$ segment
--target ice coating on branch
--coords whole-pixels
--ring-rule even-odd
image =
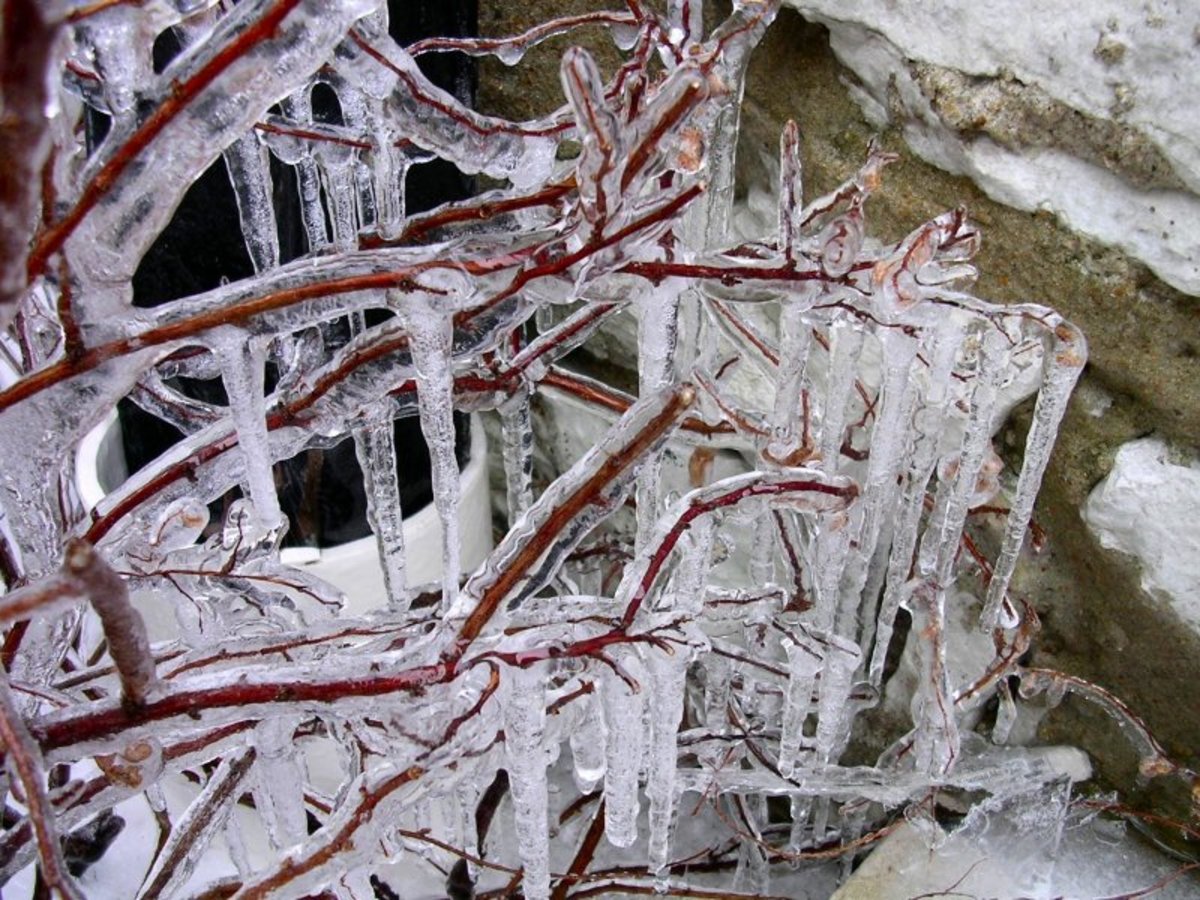
[[[108,193],[111,199],[82,220],[69,245],[73,265],[79,274],[104,280],[127,279],[155,237],[161,231],[188,185],[230,144],[243,134],[271,105],[298,87],[328,56],[353,22],[379,4],[373,0],[331,3],[324,0],[302,0],[286,13],[270,37],[256,44],[254,52],[237,57],[200,91],[202,102],[189,104],[163,124],[149,142],[155,165],[126,168]],[[177,95],[178,88],[210,64],[220,49],[250,31],[270,11],[268,3],[242,3],[223,16],[202,46],[159,75],[146,79],[146,96],[161,106]],[[117,121],[100,152],[91,158],[83,176],[89,179],[107,164],[120,146],[135,135],[137,121]]]
[[[533,900],[547,900],[550,891],[547,775],[546,771],[547,757],[544,749],[545,701],[544,676],[537,666],[524,669],[508,669],[503,673],[505,748],[510,787],[513,795],[516,824],[517,841],[524,870],[523,892]]]

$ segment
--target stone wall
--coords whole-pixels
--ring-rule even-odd
[[[856,169],[873,134],[902,155],[867,208],[872,234],[891,241],[938,213],[964,203],[985,234],[977,295],[997,301],[1034,301],[1052,305],[1080,326],[1090,341],[1090,362],[1062,429],[1036,514],[1049,539],[1041,555],[1026,562],[1018,589],[1035,602],[1044,626],[1033,660],[1095,680],[1125,698],[1178,760],[1200,765],[1200,632],[1195,560],[1200,558],[1200,500],[1193,460],[1200,437],[1200,128],[1194,60],[1200,41],[1200,9],[1179,3],[1042,4],[1029,0],[931,5],[914,0],[869,3],[826,0],[789,0],[751,65],[739,152],[741,191],[766,189],[782,123],[793,117],[803,127],[806,194],[823,192]],[[489,62],[481,73],[482,106],[523,118],[547,112],[561,103],[556,73],[561,40],[541,49],[514,71]],[[1070,700],[1042,723],[1042,739],[1085,746],[1108,782],[1128,789],[1135,764],[1113,723]],[[1122,446],[1148,435],[1159,440],[1135,476],[1168,484],[1157,496],[1136,486],[1106,512],[1124,523],[1102,532],[1104,515],[1092,515],[1093,531],[1080,515],[1090,493],[1109,473]],[[532,0],[517,5],[486,0],[480,4],[480,28],[487,34],[510,33],[549,16],[605,7],[602,3]],[[1018,409],[997,447],[1011,457],[1022,444],[1030,409]],[[1143,579],[1138,558],[1102,545],[1105,541],[1149,557],[1146,566],[1170,569],[1174,581]],[[1172,787],[1140,799],[1166,809],[1180,809],[1186,798]]]

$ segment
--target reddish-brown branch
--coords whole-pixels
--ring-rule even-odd
[[[27,271],[30,280],[43,273],[50,256],[59,250],[87,215],[99,202],[136,159],[140,157],[169,124],[224,72],[252,48],[271,37],[289,14],[300,4],[303,0],[276,0],[260,19],[232,40],[186,81],[174,83],[170,93],[84,187],[74,206],[57,222],[38,236],[28,260]]]
[[[571,888],[586,872],[592,861],[605,829],[605,805],[602,798],[597,807],[587,831],[566,873],[556,884],[551,894],[551,900],[565,900]]]
[[[0,120],[0,204],[5,216],[5,225],[0,231],[0,329],[9,325],[25,287],[29,232],[37,223],[43,171],[49,154],[49,118],[45,113],[50,100],[48,73],[56,63],[52,55],[60,26],[46,21],[41,0],[7,0],[0,8],[0,95],[3,99],[3,113]]]
[[[348,37],[372,59],[391,72],[404,84],[406,89],[421,103],[443,115],[469,131],[485,137],[503,133],[508,133],[529,136],[548,136],[568,131],[573,126],[567,122],[549,126],[531,127],[516,125],[500,119],[494,119],[488,124],[481,124],[448,104],[426,93],[414,77],[396,65],[355,30],[351,30]]]
[[[54,812],[43,785],[42,767],[36,745],[31,738],[20,714],[13,704],[6,679],[0,676],[0,740],[3,744],[8,767],[21,786],[39,856],[41,874],[49,888],[56,891],[64,898],[81,898],[70,876],[63,858],[54,818]]]
[[[276,870],[253,885],[244,886],[240,895],[245,900],[256,900],[268,897],[284,885],[326,864],[350,843],[358,829],[372,818],[378,805],[391,794],[421,777],[425,773],[421,768],[414,766],[393,775],[371,790],[363,789],[357,798],[348,798],[348,802],[358,802],[354,812],[333,834],[324,835],[325,839],[317,843],[325,829],[318,833],[318,837],[307,845],[311,850],[299,859],[287,858]]]
[[[836,484],[802,477],[787,481],[762,481],[749,484],[711,498],[694,500],[683,512],[658,545],[631,599],[622,619],[625,629],[632,624],[641,606],[679,539],[696,519],[717,510],[735,506],[749,498],[762,496],[782,498],[790,494],[815,494],[836,497],[848,502],[857,496],[859,488],[851,482]]]
[[[111,657],[120,677],[124,704],[135,707],[144,704],[148,693],[156,683],[154,659],[150,651],[147,632],[140,614],[131,604],[124,580],[114,572],[89,543],[73,539],[67,546],[64,557],[64,572],[76,582],[100,618]]]
[[[416,41],[406,48],[413,57],[426,53],[435,52],[461,52],[470,55],[490,55],[505,47],[527,49],[546,39],[566,31],[593,24],[606,25],[637,25],[639,21],[636,16],[610,11],[599,11],[569,16],[563,16],[538,25],[518,35],[501,38],[428,38]]]
[[[392,672],[381,672],[370,675],[317,679],[301,672],[253,683],[230,683],[201,687],[185,684],[175,687],[162,686],[155,696],[140,707],[132,708],[110,702],[68,711],[34,724],[33,730],[43,750],[51,750],[112,736],[128,729],[185,716],[195,717],[206,711],[262,704],[332,703],[343,699],[420,691],[451,676],[453,671],[443,663]]]
[[[486,587],[475,607],[460,628],[453,649],[445,659],[451,663],[459,660],[515,586],[521,582],[556,535],[586,508],[599,500],[605,488],[641,459],[647,450],[675,425],[692,403],[695,395],[692,385],[684,384],[675,388],[659,413],[655,416],[616,452],[609,456],[596,472],[552,510],[523,543],[523,547],[494,582]]]

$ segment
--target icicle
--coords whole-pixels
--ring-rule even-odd
[[[715,531],[715,519],[711,516],[704,516],[695,521],[689,531],[690,540],[686,541],[677,566],[668,597],[669,608],[691,616],[699,616],[703,609],[707,579],[711,564]]]
[[[779,364],[774,403],[771,419],[772,435],[767,451],[771,459],[783,465],[803,465],[805,449],[804,445],[806,425],[801,419],[801,395],[811,338],[811,328],[803,318],[802,303],[793,299],[785,303],[781,312]]]
[[[524,895],[531,900],[546,900],[550,896],[548,805],[546,765],[547,759],[543,746],[545,717],[544,673],[536,667],[525,669],[513,668],[504,670],[502,682],[505,686],[503,696],[505,734],[505,752],[515,815],[517,844],[524,871],[522,885]]]
[[[921,404],[914,414],[914,427],[918,436],[913,445],[913,458],[909,464],[904,494],[900,501],[893,534],[891,554],[887,564],[884,595],[876,619],[875,642],[869,670],[870,683],[876,687],[880,684],[902,591],[907,581],[924,509],[927,484],[930,480],[945,424],[947,410],[952,399],[951,378],[961,338],[961,327],[952,316],[946,316],[939,322],[930,356],[929,386]]]
[[[394,443],[394,426],[390,413],[390,399],[381,404],[378,418],[370,424],[355,430],[354,436],[356,455],[364,476],[368,521],[375,535],[383,571],[389,606],[393,612],[405,613],[411,601],[406,582],[406,554],[400,489]]]
[[[994,407],[1008,356],[1004,336],[988,330],[981,339],[975,387],[971,400],[970,420],[957,458],[944,459],[939,466],[939,485],[934,510],[922,541],[918,562],[918,573],[943,585],[950,583],[952,567],[958,555],[961,535],[984,457],[989,448]]]
[[[607,732],[599,700],[593,695],[577,701],[583,705],[581,716],[568,737],[572,753],[574,782],[580,793],[585,795],[592,793],[605,777],[606,767],[606,738]]]
[[[812,558],[814,605],[812,623],[819,630],[831,630],[834,624],[840,595],[839,588],[841,578],[850,547],[850,536],[849,517],[845,511],[821,512],[817,518],[815,547]]]
[[[838,812],[842,822],[840,838],[841,847],[850,847],[862,837],[870,804],[866,801],[859,799],[844,802]],[[841,862],[841,878],[843,882],[852,873],[857,854],[852,850],[843,855]]]
[[[790,798],[790,808],[791,822],[788,847],[789,852],[795,854],[803,848],[807,842],[808,828],[813,802],[812,797],[794,796]],[[800,858],[791,861],[791,868],[796,869],[800,864]]]
[[[500,407],[503,442],[503,459],[506,478],[507,499],[510,527],[522,517],[532,502],[533,433],[530,417],[530,398],[527,391],[519,391]]]
[[[828,829],[831,809],[831,799],[825,795],[813,798],[811,814],[811,840],[814,845],[820,845],[825,843]]]
[[[323,163],[324,183],[332,227],[334,245],[339,249],[348,250],[356,246],[358,229],[356,213],[357,209],[354,167],[351,160],[335,159],[333,152],[322,153]]]
[[[650,721],[646,794],[649,802],[649,871],[661,878],[669,861],[670,835],[676,800],[675,777],[677,765],[677,734],[683,711],[684,691],[688,657],[678,648],[674,655],[653,651],[647,654],[646,667],[649,678],[648,712]]]
[[[675,356],[678,333],[679,285],[672,279],[641,297],[638,306],[640,313],[638,336],[639,348],[639,396],[646,397],[660,394],[675,382]],[[659,483],[661,467],[661,454],[656,453],[645,461],[638,475],[636,496],[637,508],[637,532],[636,549],[640,550],[648,539],[659,514]]]
[[[770,875],[769,868],[763,849],[758,842],[761,838],[761,824],[766,822],[765,797],[758,795],[733,797],[731,803],[740,806],[751,831],[751,836],[741,837],[738,859],[732,885],[734,891],[749,896],[757,896],[769,894]]]
[[[306,780],[304,767],[297,757],[299,749],[293,736],[298,722],[294,717],[286,716],[262,721],[255,729],[254,738],[258,754],[255,770],[258,780],[258,787],[254,793],[261,817],[273,848],[278,852],[304,842],[308,834],[303,789]]]
[[[847,406],[854,384],[864,338],[863,332],[856,323],[838,318],[831,328],[831,356],[826,394],[826,400],[820,425],[821,437],[820,441],[821,465],[822,470],[833,475],[839,470]]]
[[[216,349],[221,364],[222,378],[229,401],[231,416],[237,432],[239,446],[245,460],[246,478],[258,525],[265,530],[275,529],[286,521],[280,508],[274,478],[269,438],[267,433],[264,388],[266,352],[260,342],[237,330],[223,328]]]
[[[780,142],[780,177],[778,207],[779,213],[778,238],[780,251],[789,260],[794,259],[795,246],[801,235],[801,215],[803,208],[803,187],[800,130],[795,120],[788,120],[782,132]],[[785,302],[784,311],[785,316],[790,305]]]
[[[95,66],[101,76],[102,89],[108,110],[117,121],[132,121],[136,118],[138,101],[156,80],[152,65],[151,48],[154,37],[153,24],[147,17],[134,10],[116,8],[105,11],[106,15],[82,24],[81,37],[90,47]]]
[[[818,717],[815,744],[817,756],[823,762],[833,762],[840,755],[844,742],[849,736],[849,731],[855,709],[850,701],[852,678],[862,655],[856,644],[830,634],[819,686]]]
[[[946,774],[958,756],[959,739],[947,677],[945,637],[945,590],[927,581],[914,586],[909,604],[913,617],[913,634],[916,638],[919,657],[918,685],[912,700],[912,712],[915,729],[915,770],[936,779]]]
[[[785,642],[789,674],[782,725],[778,764],[780,772],[784,777],[791,777],[795,769],[801,746],[806,740],[803,734],[803,727],[812,709],[812,698],[817,676],[822,666],[822,657],[809,645],[792,640]]]
[[[243,236],[256,274],[268,271],[279,265],[280,251],[273,199],[273,188],[268,159],[268,152],[255,131],[250,131],[231,144],[223,154],[236,199]]]
[[[231,859],[238,874],[239,880],[245,881],[250,877],[253,871],[253,867],[250,862],[245,838],[237,816],[229,816],[226,820],[224,829],[222,834]]]
[[[450,298],[421,292],[404,296],[396,302],[409,337],[413,361],[417,374],[420,423],[430,454],[434,504],[440,518],[442,534],[442,609],[447,612],[454,608],[458,597],[460,568],[459,519],[460,486],[459,473],[455,451],[455,430],[453,416],[453,374],[451,366],[453,328]]]
[[[753,518],[753,540],[749,570],[752,583],[761,587],[773,584],[775,580],[776,534],[776,525],[768,503],[764,501],[753,506],[756,512]]]
[[[374,180],[373,190],[375,201],[377,229],[381,238],[388,240],[398,239],[403,232],[406,214],[406,180],[412,162],[407,152],[395,146],[397,138],[389,127],[378,127],[374,134],[376,148],[373,152],[373,164],[370,169]],[[375,117],[378,122],[387,121],[383,106],[379,104]]]
[[[605,814],[605,834],[615,847],[628,847],[637,839],[638,793],[638,778],[645,738],[643,725],[644,687],[646,680],[641,663],[636,655],[630,652],[617,655],[617,664],[623,667],[625,675],[637,683],[636,689],[625,682],[617,673],[605,671],[600,681],[600,689],[607,734],[606,754],[607,762],[604,784]]]
[[[731,678],[733,674],[733,666],[728,658],[714,652],[706,655],[701,659],[705,677],[703,705],[705,726],[710,733],[721,733],[726,727]],[[717,741],[710,745],[702,745],[697,751],[697,757],[703,766],[715,768],[720,765],[725,751]]]
[[[998,707],[990,738],[994,743],[1002,745],[1008,743],[1014,726],[1019,716],[1019,712],[1007,680],[1000,680],[997,686]]]
[[[730,31],[736,29],[738,40],[726,40],[717,70],[709,76],[714,97],[711,102],[721,104],[706,124],[704,138],[707,191],[685,216],[684,229],[685,241],[697,251],[725,246],[729,238],[736,177],[736,155],[746,71],[750,56],[777,12],[778,4],[756,3],[735,6],[734,14],[711,38],[731,37]],[[695,20],[702,0],[692,0],[691,21]]]
[[[303,153],[295,162],[298,187],[301,204],[301,215],[307,236],[310,253],[326,246],[329,240],[326,228],[324,209],[320,197],[320,178],[316,163],[308,146],[304,145]],[[306,87],[281,102],[283,113],[302,126],[312,124],[313,119],[310,88]]]
[[[462,836],[456,846],[460,846],[469,856],[477,858],[481,856],[478,840],[478,830],[476,822],[476,814],[483,791],[483,786],[479,781],[464,779],[454,788],[454,792],[458,813],[458,833]],[[477,865],[472,859],[467,858],[468,873],[472,881],[478,880]],[[488,777],[492,777],[490,771]]]
[[[884,328],[879,336],[883,352],[883,375],[880,398],[877,402],[877,418],[872,432],[867,476],[858,508],[860,519],[853,565],[850,569],[836,628],[839,634],[856,635],[860,623],[857,619],[863,600],[862,592],[875,551],[882,523],[893,516],[897,486],[896,478],[907,444],[915,391],[911,368],[918,349],[918,341],[899,331]]]
[[[1026,532],[1059,425],[1065,413],[1071,392],[1086,362],[1087,348],[1083,334],[1066,322],[1060,322],[1049,339],[1043,362],[1044,382],[1036,402],[1032,426],[1026,441],[1023,463],[1000,551],[995,564],[982,617],[983,627],[994,627],[1002,621],[1001,614],[1007,591]]]

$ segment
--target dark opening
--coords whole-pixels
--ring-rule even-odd
[[[254,270],[243,240],[234,194],[223,159],[217,159],[186,193],[174,216],[144,257],[133,279],[134,305],[153,307],[251,276]],[[281,506],[291,522],[285,545],[333,546],[367,536],[366,496],[352,438],[329,449],[308,451],[274,466]],[[412,3],[389,0],[391,34],[401,45],[433,35],[471,35],[476,33],[476,3],[472,0]],[[396,420],[394,430],[404,512],[409,515],[432,502],[432,491],[428,451],[416,417]],[[181,439],[180,431],[126,399],[118,407],[125,459],[131,474],[153,461]],[[300,201],[295,168],[270,155],[270,168],[282,264],[310,252],[300,215]],[[474,193],[474,181],[449,163],[439,161],[416,167],[406,184],[408,212],[415,213]],[[432,80],[467,103],[473,102],[476,80],[475,61],[460,54],[432,54],[420,63]],[[167,383],[187,396],[219,405],[226,402],[221,378],[193,379],[178,377]],[[313,89],[314,118],[330,124],[342,124],[342,110],[334,88],[319,81]],[[183,48],[174,30],[166,30],[154,43],[154,67],[160,73]],[[455,413],[457,459],[461,470],[469,458],[469,417]],[[99,146],[108,130],[109,117],[93,109],[88,115],[88,147]],[[323,327],[329,348],[349,339],[348,323],[332,322]],[[383,309],[367,314],[368,326],[391,316]],[[276,379],[272,365],[267,366],[268,391]]]

